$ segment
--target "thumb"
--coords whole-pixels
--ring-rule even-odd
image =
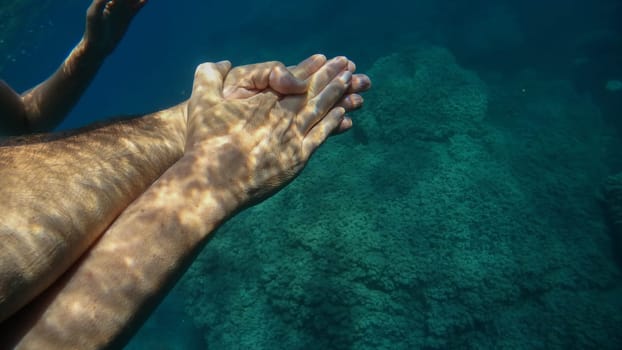
[[[290,95],[291,94],[301,94],[306,92],[307,88],[307,82],[303,80],[297,78],[287,69],[283,66],[277,66],[272,69],[269,78],[269,86],[276,91],[282,94]]]
[[[212,105],[220,102],[223,98],[222,91],[224,78],[230,69],[232,64],[228,61],[223,61],[216,63],[204,63],[198,66],[195,72],[191,100],[201,101]]]
[[[283,94],[299,94],[305,92],[308,86],[304,80],[297,78],[280,62],[273,61],[268,62],[238,67],[234,68],[227,76],[225,81],[224,94],[225,98],[230,99],[239,99],[251,97],[268,88],[272,89]]]

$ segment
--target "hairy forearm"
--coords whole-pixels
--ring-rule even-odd
[[[23,132],[38,132],[50,130],[62,121],[74,106],[87,88],[102,64],[105,57],[90,48],[83,39],[74,49],[52,76],[35,87],[22,94],[25,123],[28,129]]]
[[[135,198],[182,156],[185,136],[185,104],[171,109],[136,119],[111,124],[73,135],[57,138],[44,135],[15,141],[13,145],[0,147],[0,211],[4,214],[0,226],[0,322],[47,287],[65,271]]]
[[[73,270],[20,314],[11,323],[25,328],[13,334],[25,334],[17,342],[21,349],[63,349],[74,348],[87,349],[120,348],[183,272],[206,241],[209,234],[237,208],[237,199],[225,189],[212,183],[209,173],[218,174],[218,169],[211,172],[218,160],[211,156],[203,156],[199,159],[192,154],[185,156],[172,167],[122,213]],[[35,313],[36,322],[29,324],[18,317]],[[197,167],[208,171],[196,171]]]

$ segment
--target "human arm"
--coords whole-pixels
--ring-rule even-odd
[[[11,144],[0,147],[0,211],[2,215],[0,226],[0,322],[46,288],[67,269],[110,224],[128,204],[140,194],[183,154],[186,126],[185,103],[169,109],[129,120],[114,123],[67,135],[61,134],[36,136],[14,139]]]
[[[103,231],[126,206],[183,154],[186,134],[186,102],[175,107],[134,120],[73,132],[72,136],[56,134],[24,137],[25,142],[12,142],[11,146],[0,147],[0,193],[4,199],[0,204],[0,209],[5,219],[0,227],[0,233],[5,239],[0,240],[0,322],[44,289],[71,265]],[[327,61],[322,55],[315,55],[291,69],[297,80],[277,62],[233,68],[224,87],[236,86],[226,98],[234,98],[239,90],[250,91],[244,81],[256,81],[272,77],[263,88],[287,93],[307,86],[302,81],[321,67]],[[357,74],[355,89],[347,96],[352,96],[368,87],[366,77]],[[344,99],[341,104],[351,109],[357,108],[356,104]]]
[[[186,102],[172,108],[139,118],[74,132],[70,135],[52,134],[18,138],[0,149],[0,210],[3,217],[0,227],[0,323],[48,287],[77,260],[125,208],[168,168],[183,155],[186,139]],[[299,65],[314,71],[324,64],[325,58],[318,61]],[[247,74],[255,74],[256,70],[251,69]]]
[[[0,104],[12,103],[2,107],[2,132],[13,135],[50,130],[62,121],[77,102],[93,79],[106,58],[114,49],[122,38],[134,16],[146,2],[145,0],[94,0],[87,11],[85,33],[80,41],[56,71],[47,79],[33,88],[20,95],[15,93],[4,83],[0,83]]]
[[[271,92],[263,93],[241,101],[226,101],[211,108],[206,107],[206,101],[193,97],[189,103],[189,132],[184,156],[126,210],[87,254],[77,267],[30,309],[34,322],[30,324],[18,343],[24,348],[97,348],[117,346],[137,326],[184,270],[215,228],[227,218],[243,208],[269,196],[296,176],[315,149],[342,121],[344,108],[331,109],[347,89],[349,72],[340,79],[328,79],[339,71],[322,76],[329,82],[311,82],[310,86],[326,85],[317,96],[282,98]],[[212,68],[199,71],[198,78],[209,78],[216,71]]]

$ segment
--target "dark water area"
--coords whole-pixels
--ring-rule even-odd
[[[127,346],[131,349],[584,349],[622,349],[622,33],[622,2],[618,0],[529,2],[523,1],[266,1],[151,1],[136,18],[122,43],[109,58],[79,104],[60,128],[73,128],[113,116],[150,112],[176,104],[190,96],[194,68],[201,62],[228,59],[237,65],[277,59],[291,65],[314,53],[349,56],[373,80],[374,88],[365,95],[365,108],[353,114],[354,130],[327,141],[297,180],[269,200],[246,211],[221,227],[176,287]],[[69,1],[61,3],[21,1],[19,5],[0,3],[0,77],[21,92],[52,73],[83,33],[85,2]]]

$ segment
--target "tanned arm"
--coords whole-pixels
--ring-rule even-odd
[[[93,0],[87,11],[85,32],[81,40],[52,76],[38,85],[20,95],[16,93],[4,82],[0,82],[0,131],[5,134],[14,135],[36,132],[48,131],[60,123],[71,110],[85,91],[108,55],[113,51],[124,35],[132,19],[145,4],[147,0]]]
[[[205,243],[210,233],[229,217],[245,207],[266,198],[291,181],[302,169],[315,149],[344,122],[344,107],[333,108],[347,90],[352,76],[350,72],[339,73],[347,67],[347,60],[340,59],[328,64],[314,75],[317,81],[310,84],[309,91],[316,91],[317,95],[280,97],[270,91],[242,100],[226,101],[209,108],[210,91],[222,91],[222,85],[210,89],[219,68],[207,65],[198,68],[194,92],[206,92],[204,97],[194,95],[189,102],[189,125],[184,156],[161,176],[148,190],[129,206],[78,264],[39,299],[11,321],[2,331],[15,337],[9,344],[21,349],[88,349],[119,348],[179,277]],[[20,331],[7,331],[15,327]]]
[[[73,50],[53,75],[40,84],[22,94],[24,112],[22,116],[26,128],[20,133],[39,132],[50,130],[62,121],[75,105],[95,76],[104,61],[104,57],[92,51],[83,39]]]
[[[72,135],[43,135],[13,139],[0,148],[0,212],[2,216],[0,227],[0,322],[17,310],[46,288],[74,263],[78,258],[106,229],[120,213],[168,168],[182,156],[186,130],[185,103],[176,107],[139,118],[83,130]]]
[[[67,134],[45,134],[11,139],[0,148],[0,210],[4,220],[0,225],[0,323],[48,286],[66,270],[104,230],[125,207],[182,155],[186,134],[186,102],[178,106],[141,118],[105,126],[92,127]],[[268,63],[236,68],[229,78],[229,89],[235,97],[237,91],[249,92],[247,82],[266,81],[265,87],[272,86],[283,92],[297,92],[300,87],[306,89],[304,82],[297,80],[280,64]],[[294,70],[309,75],[325,63],[324,56],[316,55],[297,66]],[[211,94],[218,96],[222,91],[209,93],[200,91],[207,100]],[[280,74],[269,73],[275,68]]]

